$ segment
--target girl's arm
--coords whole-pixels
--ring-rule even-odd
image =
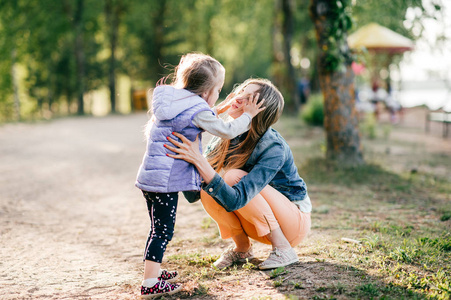
[[[230,107],[233,101],[234,95],[235,97],[235,93],[232,93],[228,95],[225,100],[218,105],[214,107],[218,115],[223,113],[227,111]]]
[[[245,113],[238,118],[230,122],[225,122],[221,119],[212,114],[211,111],[202,111],[195,115],[192,121],[194,125],[198,127],[215,136],[225,139],[231,139],[249,130],[252,118],[250,114]]]
[[[259,95],[258,93],[254,95],[250,95],[246,104],[243,108],[244,112],[241,116],[230,122],[225,122],[221,119],[218,118],[207,111],[202,111],[195,115],[192,122],[196,126],[216,136],[226,139],[231,139],[249,130],[252,119],[255,116],[260,112],[266,108],[262,107],[264,100],[259,103],[257,103]],[[227,98],[225,102],[230,102]]]
[[[179,154],[175,155],[168,154],[168,156],[177,159],[183,159],[195,165],[204,179],[206,185],[202,188],[228,211],[233,211],[243,207],[267,186],[282,167],[285,160],[283,146],[278,143],[273,143],[267,147],[263,153],[259,156],[259,159],[250,172],[245,176],[239,182],[233,186],[228,186],[209,164],[207,160],[200,154],[198,146],[199,142],[197,138],[194,142],[191,142],[182,135],[175,133],[173,134],[181,139],[183,143],[180,143],[170,138],[167,139],[174,144],[177,148],[165,145],[170,150]]]

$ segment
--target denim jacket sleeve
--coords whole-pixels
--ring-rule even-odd
[[[216,174],[210,183],[202,187],[208,194],[214,198],[216,202],[225,208],[229,212],[234,211],[243,207],[260,192],[263,188],[267,186],[282,167],[285,161],[284,154],[284,150],[282,145],[275,143],[269,147],[262,153],[261,153],[251,171],[236,184],[234,186],[230,186],[224,182],[223,178]]]

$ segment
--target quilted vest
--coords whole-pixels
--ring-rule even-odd
[[[151,126],[149,135],[147,141],[147,148],[141,165],[139,169],[135,185],[142,190],[152,192],[158,192],[163,193],[185,191],[200,191],[201,178],[196,168],[191,164],[181,159],[174,159],[165,155],[168,153],[176,154],[162,146],[165,144],[172,145],[167,139],[168,136],[176,140],[181,141],[171,133],[174,132],[180,133],[193,142],[199,134],[199,141],[203,130],[195,126],[191,121],[197,113],[207,110],[213,112],[204,99],[186,90],[176,89],[170,86],[159,86],[154,90],[152,103],[154,115],[157,119]],[[199,142],[199,151],[202,152],[202,146]]]

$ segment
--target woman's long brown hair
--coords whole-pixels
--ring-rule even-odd
[[[207,155],[207,158],[211,166],[218,172],[222,170],[238,169],[244,166],[244,165],[249,158],[261,137],[269,128],[272,124],[276,123],[282,113],[284,105],[284,100],[282,95],[278,89],[268,80],[264,79],[249,79],[234,89],[234,93],[237,95],[245,89],[248,85],[253,84],[260,86],[258,91],[259,97],[258,102],[264,101],[264,105],[265,109],[252,119],[251,126],[245,139],[232,147],[230,145],[230,140],[222,139],[213,147]]]

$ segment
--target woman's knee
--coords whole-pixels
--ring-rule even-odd
[[[228,171],[223,175],[223,177],[224,181],[229,185],[231,186],[234,185],[240,181],[242,177],[243,177],[249,173],[239,169],[232,169]]]

